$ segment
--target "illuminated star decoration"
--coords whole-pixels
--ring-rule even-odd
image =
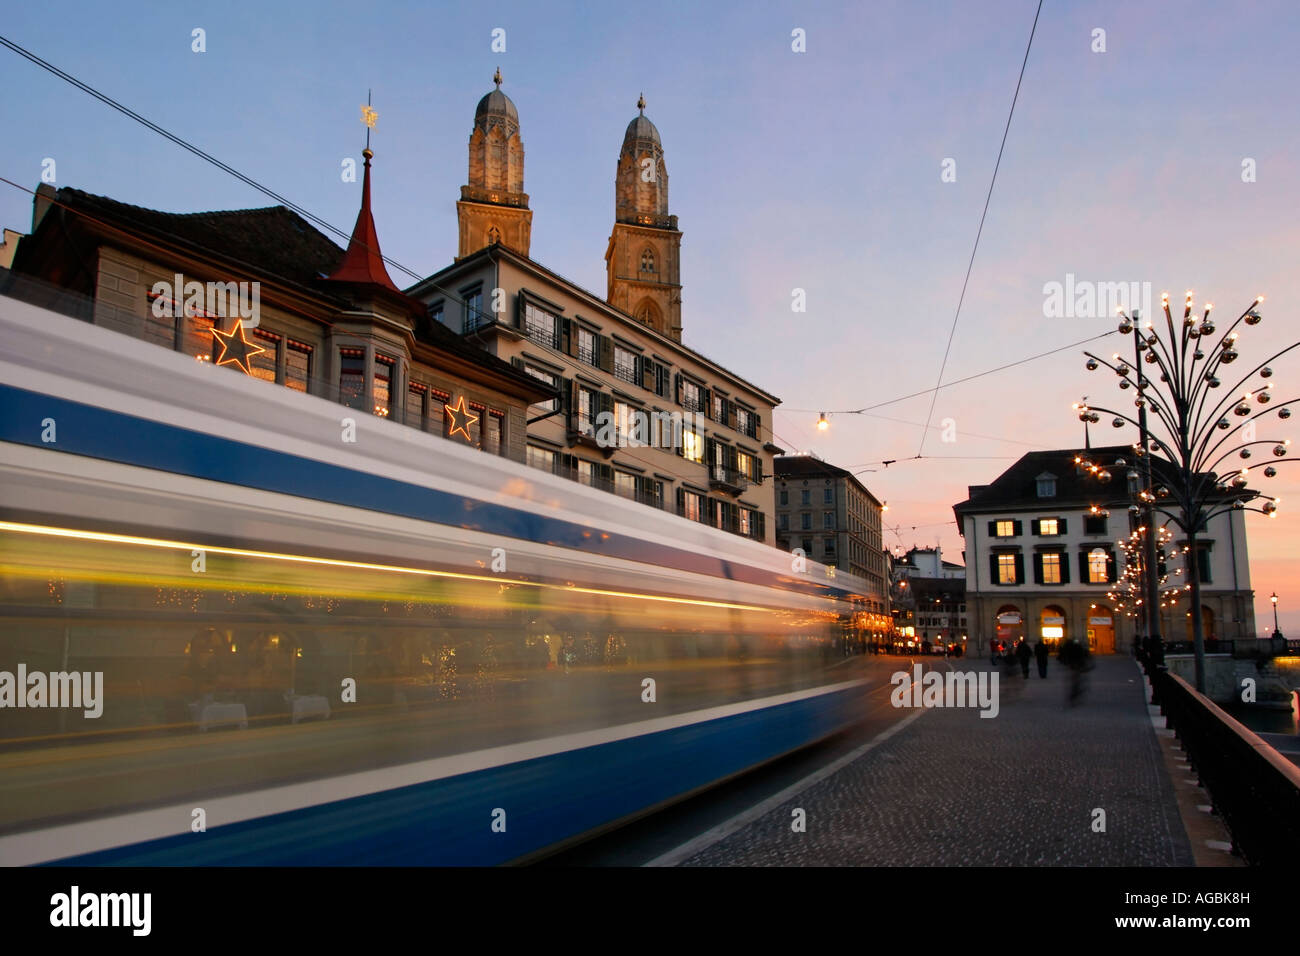
[[[448,437],[454,437],[457,431],[463,432],[467,441],[472,441],[468,428],[480,420],[475,416],[471,415],[466,409],[464,395],[459,398],[456,406],[446,406],[446,411],[450,418],[450,427]],[[462,425],[461,419],[465,419]]]
[[[221,353],[215,364],[219,365],[234,364],[247,374],[253,375],[249,359],[253,356],[265,352],[264,348],[255,345],[246,338],[242,324],[242,319],[238,319],[230,332],[223,332],[214,324],[211,331],[221,346]]]

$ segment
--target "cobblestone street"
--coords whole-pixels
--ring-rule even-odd
[[[682,865],[963,865],[1014,866],[1193,865],[1194,859],[1146,706],[1146,689],[1139,670],[1129,657],[1099,657],[1081,706],[1067,708],[1068,673],[1052,659],[1048,679],[1001,676],[999,716],[982,720],[977,709],[933,709],[836,772],[686,860]],[[954,670],[990,670],[988,661],[952,660]],[[806,812],[806,832],[791,831],[796,807]],[[1095,809],[1105,810],[1105,832],[1094,832]],[[898,670],[911,670],[907,660],[900,657]]]

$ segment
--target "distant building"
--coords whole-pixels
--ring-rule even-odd
[[[965,646],[968,637],[965,580],[965,567],[943,560],[941,546],[927,548],[914,547],[893,562],[893,593],[898,596],[903,620],[901,626],[913,628],[911,636],[919,647],[940,643]]]
[[[913,547],[897,561],[895,567],[910,576],[939,579],[954,579],[965,580],[966,570],[962,565],[943,560],[941,546],[924,548]]]
[[[1102,654],[1128,650],[1135,635],[1132,600],[1116,592],[1125,564],[1123,545],[1130,536],[1129,502],[1123,474],[1103,483],[1075,463],[1081,455],[1103,465],[1121,458],[1134,461],[1131,445],[1030,452],[988,485],[970,487],[968,499],[953,506],[966,545],[968,617],[972,640],[984,647],[993,638],[1050,642],[1077,637]],[[1175,525],[1160,559],[1174,585],[1185,583],[1193,570],[1201,575],[1203,632],[1207,638],[1242,639],[1254,636],[1253,592],[1250,583],[1243,512],[1231,511],[1212,518],[1198,538],[1199,554],[1186,562],[1179,553],[1187,543]],[[1185,593],[1162,611],[1161,633],[1166,641],[1191,639],[1191,613]]]
[[[870,630],[884,632],[890,630],[889,579],[886,556],[882,548],[881,502],[848,471],[809,455],[778,457],[774,460],[776,495],[777,547],[791,551],[800,549],[809,560],[831,566],[868,581],[871,595],[865,610],[873,616]]]

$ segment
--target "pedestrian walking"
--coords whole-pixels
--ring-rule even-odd
[[[1050,651],[1045,642],[1040,639],[1035,645],[1034,649],[1034,653],[1037,663],[1038,671],[1040,678],[1046,678]]]
[[[1033,652],[1030,648],[1027,641],[1022,639],[1017,646],[1015,654],[1019,661],[1022,672],[1023,678],[1028,679],[1030,675],[1030,662],[1033,657]]]

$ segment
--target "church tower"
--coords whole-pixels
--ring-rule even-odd
[[[645,102],[643,97],[638,100],[639,115],[628,125],[618,160],[616,176],[616,219],[606,252],[608,284],[607,301],[660,332],[681,341],[680,232],[677,227],[677,217],[668,213],[668,179],[659,132],[644,114]]]
[[[524,150],[520,136],[518,114],[515,105],[501,90],[502,77],[499,68],[494,77],[496,88],[481,99],[476,109],[474,125],[469,144],[468,184],[461,188],[461,199],[457,203],[459,231],[458,260],[496,242],[525,256],[529,255],[532,214],[524,188]]]

